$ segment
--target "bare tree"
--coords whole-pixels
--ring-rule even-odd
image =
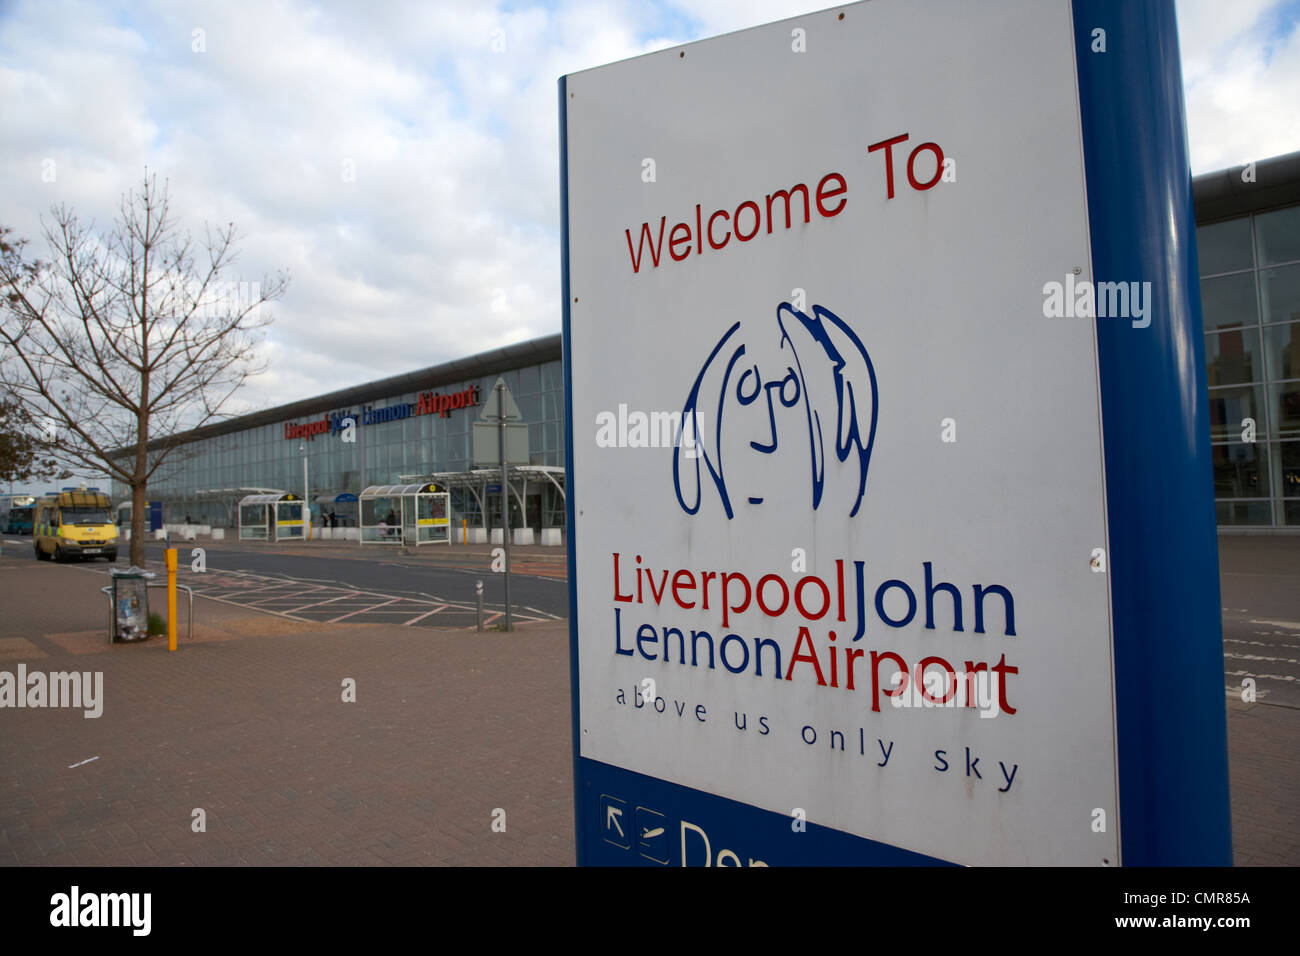
[[[179,447],[178,434],[218,419],[232,394],[251,376],[263,371],[254,351],[269,320],[262,307],[283,295],[289,280],[285,271],[254,284],[226,280],[237,260],[234,225],[207,231],[203,248],[197,248],[188,234],[181,235],[170,214],[167,188],[146,172],[141,189],[123,196],[114,228],[102,236],[63,205],[52,210],[53,224],[42,223],[51,261],[28,260],[23,253],[27,241],[10,238],[13,231],[0,227],[0,392],[21,404],[27,418],[38,425],[46,448],[61,460],[104,472],[132,489],[130,562],[144,566],[144,504],[150,479]]]

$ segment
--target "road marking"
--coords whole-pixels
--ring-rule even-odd
[[[99,759],[99,756],[95,756],[79,762],[68,766],[68,769],[72,769],[89,763]]]
[[[1236,654],[1224,653],[1225,658],[1270,662],[1282,662],[1292,664],[1300,663],[1299,660],[1246,654]]]
[[[404,599],[400,598],[392,598],[389,600],[378,604],[363,608],[357,610],[325,622],[331,624],[336,623],[354,615],[376,610],[379,608],[395,603]]]
[[[404,626],[411,626],[429,616],[440,612],[448,607],[448,604],[443,604],[411,620],[404,622]]]
[[[351,593],[340,595],[321,601],[303,605],[291,609],[285,613],[295,613],[298,611],[331,603],[349,598],[358,596],[355,591]]]

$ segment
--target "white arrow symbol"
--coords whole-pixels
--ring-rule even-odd
[[[607,829],[611,826],[618,830],[620,837],[625,836],[623,832],[617,818],[622,815],[622,810],[611,805],[607,807]]]

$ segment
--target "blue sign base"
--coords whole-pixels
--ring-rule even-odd
[[[807,822],[794,812],[776,813],[586,758],[578,758],[576,769],[579,788],[578,857],[584,864],[604,866],[837,866],[952,866],[947,862]]]

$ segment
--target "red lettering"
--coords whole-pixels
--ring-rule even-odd
[[[887,198],[894,198],[893,170],[892,157],[892,146],[908,139],[908,134],[904,133],[889,139],[878,142],[868,147],[868,153],[873,152],[881,148],[885,148],[885,160],[887,187]]]
[[[845,595],[844,576],[843,559],[836,559],[836,565],[837,573],[838,621],[845,622]]]
[[[786,681],[792,680],[792,674],[795,664],[801,661],[813,664],[817,677],[817,682],[821,687],[826,685],[808,628],[800,626],[795,649],[785,676]],[[800,649],[806,640],[808,648],[808,654],[801,654]]]
[[[746,201],[736,208],[733,221],[735,229],[735,235],[738,240],[743,242],[751,239],[758,233],[761,223],[761,213],[757,204],[752,201]],[[742,235],[739,220],[740,212],[747,207],[752,208],[754,213],[755,221],[753,230],[747,235]]]
[[[847,677],[846,689],[851,690],[855,690],[854,681],[854,663],[856,659],[864,656],[864,650],[860,649],[846,649]]]
[[[721,575],[721,583],[723,610],[722,622],[724,627],[728,626],[728,612],[742,613],[749,606],[751,595],[751,586],[743,573],[737,572],[728,572]],[[744,600],[738,605],[732,605],[727,601],[728,585],[733,581],[739,581],[744,587]]]
[[[676,261],[680,261],[688,257],[691,251],[689,247],[691,242],[691,233],[688,225],[684,223],[677,223],[670,233],[669,243],[670,249],[670,256]],[[687,246],[686,251],[680,255],[677,254],[677,244],[685,242]],[[679,229],[683,231],[685,235],[679,236],[678,234]]]
[[[931,188],[939,182],[942,175],[944,158],[941,148],[933,142],[925,142],[916,147],[909,155],[907,165],[907,174],[910,185],[915,189],[923,191]],[[919,183],[914,174],[914,165],[917,154],[923,150],[928,150],[934,153],[936,157],[936,168],[933,178],[925,183]]]
[[[993,666],[991,670],[998,675],[999,705],[1002,711],[1008,714],[1015,714],[1017,709],[1009,706],[1006,695],[1007,683],[1005,674],[1019,674],[1019,669],[1005,664],[1005,655],[1003,653],[998,664]]]
[[[643,223],[636,252],[633,254],[630,230],[625,230],[629,251],[633,266],[634,273],[638,273],[645,245],[649,241],[653,266],[657,268],[659,264],[663,238],[663,234],[666,223],[666,217],[661,217],[661,223],[659,233],[659,246],[655,245],[648,223]]]
[[[808,575],[801,578],[795,589],[795,603],[801,615],[809,620],[817,620],[826,614],[830,606],[830,595],[826,584],[818,577],[814,575]],[[823,599],[823,605],[816,614],[809,612],[805,606],[802,595],[804,587],[810,583],[815,583],[822,593]]]
[[[775,574],[768,574],[759,579],[756,586],[756,596],[759,607],[767,616],[776,617],[785,612],[789,602],[789,595],[787,585],[781,577]],[[781,603],[778,608],[772,609],[767,606],[764,600],[764,585],[770,581],[774,581],[780,586],[781,594]]]
[[[708,584],[710,580],[718,576],[716,572],[707,572],[702,572],[701,579],[701,588],[703,597],[702,610],[709,610],[708,595]]]
[[[886,690],[886,696],[895,697],[903,693],[909,682],[907,665],[898,654],[891,652],[882,653],[872,650],[870,654],[872,670],[872,709],[875,713],[880,711],[879,700],[879,664],[881,660],[889,659],[895,662],[900,673],[899,684],[896,688]]]
[[[683,602],[679,593],[679,589],[691,591],[695,589],[695,583],[693,575],[688,571],[683,569],[676,572],[673,577],[672,588],[672,592],[674,600],[678,605],[684,609],[691,609],[695,607],[695,602],[687,603]],[[685,576],[686,583],[683,585],[681,579]]]
[[[633,598],[631,594],[624,596],[619,593],[619,553],[613,553],[614,565],[613,569],[614,573],[614,600],[621,602],[631,602]]]
[[[779,197],[783,197],[785,201],[785,211],[786,229],[790,228],[792,224],[791,217],[791,204],[792,194],[796,192],[802,192],[805,210],[804,223],[810,223],[810,204],[808,191],[806,186],[800,182],[788,192],[784,190],[779,190],[766,197],[766,203],[768,223],[767,230],[769,235],[773,232],[772,219],[772,208],[773,200]]]
[[[840,213],[847,203],[847,199],[840,199],[838,205],[832,210],[826,210],[822,200],[839,196],[847,192],[847,183],[839,173],[829,173],[819,182],[816,193],[816,202],[819,213],[824,217],[832,217]],[[835,180],[838,184],[838,188],[831,190],[824,190],[827,181]]]
[[[659,589],[656,591],[652,575],[647,570],[646,575],[649,581],[649,586],[656,605],[659,605],[667,586],[668,570],[664,569],[662,575]]]
[[[715,220],[720,216],[725,220],[730,221],[730,214],[724,210],[717,210],[710,216],[708,231],[708,237],[711,248],[718,250],[723,249],[731,237],[731,233],[729,229],[724,233],[724,239],[720,244],[715,242],[713,234],[713,228]]]

